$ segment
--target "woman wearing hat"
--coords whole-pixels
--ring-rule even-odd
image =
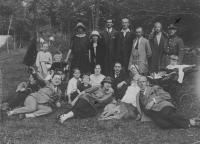
[[[102,73],[104,73],[105,57],[106,56],[105,53],[105,44],[103,40],[102,40],[100,35],[98,31],[92,31],[91,36],[90,35],[91,42],[89,44],[89,59],[91,63],[91,72],[96,64],[100,64],[102,67]]]
[[[65,61],[66,62],[67,62],[71,53],[73,54],[73,57],[71,63],[71,68],[69,69],[73,70],[75,68],[79,68],[83,73],[88,72],[89,63],[88,54],[88,38],[84,31],[86,30],[86,28],[82,23],[78,23],[75,29],[77,33],[77,34],[72,37],[71,40],[71,45],[66,58]],[[72,71],[70,71],[70,79],[72,76]]]
[[[78,99],[73,107],[67,111],[67,113],[57,116],[59,123],[64,123],[67,119],[72,118],[86,118],[95,116],[97,114],[97,110],[102,108],[113,100],[113,91],[111,88],[111,84],[113,83],[113,79],[109,77],[105,77],[103,81],[102,82],[102,86],[94,86],[88,89],[87,89],[80,94]]]

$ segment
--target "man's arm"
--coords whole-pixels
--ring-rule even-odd
[[[20,91],[23,87],[25,89],[27,86],[27,82],[24,82],[20,83],[17,87],[16,92]]]
[[[145,44],[146,54],[147,58],[151,57],[152,53],[149,41],[147,39],[147,42]]]

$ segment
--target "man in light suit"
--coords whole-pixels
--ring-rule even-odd
[[[113,72],[113,68],[114,64],[116,61],[117,56],[116,55],[117,49],[117,45],[119,34],[116,30],[112,28],[113,24],[113,19],[111,18],[107,18],[106,21],[106,29],[101,32],[100,34],[106,45],[106,52],[105,56],[106,54],[105,67],[105,75],[107,76],[111,76]]]
[[[134,64],[138,65],[139,69],[139,72],[144,75],[146,76],[148,73],[148,68],[146,66],[148,66],[148,59],[151,55],[152,53],[149,42],[147,39],[143,38],[143,31],[142,27],[138,27],[136,30],[136,39],[133,40],[133,43],[132,50],[129,62],[129,67],[133,64]],[[142,62],[136,62],[133,60],[140,60],[144,62],[147,65],[145,66]]]
[[[138,80],[138,84],[141,90],[140,91],[136,98],[137,106],[137,108],[141,116],[141,121],[147,121],[151,119],[162,129],[182,128],[186,129],[190,127],[195,126],[199,127],[200,125],[200,120],[196,118],[191,119],[181,116],[176,113],[176,110],[170,101],[171,97],[169,93],[165,92],[162,88],[156,85],[152,87],[148,86],[148,82],[146,77],[145,76],[141,76]]]

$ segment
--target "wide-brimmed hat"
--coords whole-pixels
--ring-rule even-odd
[[[178,28],[172,24],[169,26],[168,25],[168,29],[175,30]]]
[[[90,39],[93,35],[97,35],[100,39],[101,37],[98,31],[92,31],[91,36],[90,34]]]
[[[101,83],[102,86],[105,82],[108,83],[112,84],[114,80],[112,80],[114,79],[108,76],[106,76]]]
[[[176,55],[172,55],[171,54],[170,59],[174,60],[178,60],[178,56]]]
[[[79,22],[74,29],[75,30],[76,30],[80,27],[84,29],[84,30],[88,29],[82,24],[84,23]]]

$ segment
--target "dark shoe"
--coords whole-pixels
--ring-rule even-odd
[[[25,118],[26,117],[24,113],[20,113],[22,114],[19,114],[19,120],[21,120]]]
[[[193,125],[193,127],[197,127],[200,128],[200,118],[193,118],[191,119],[195,121],[195,125]]]

